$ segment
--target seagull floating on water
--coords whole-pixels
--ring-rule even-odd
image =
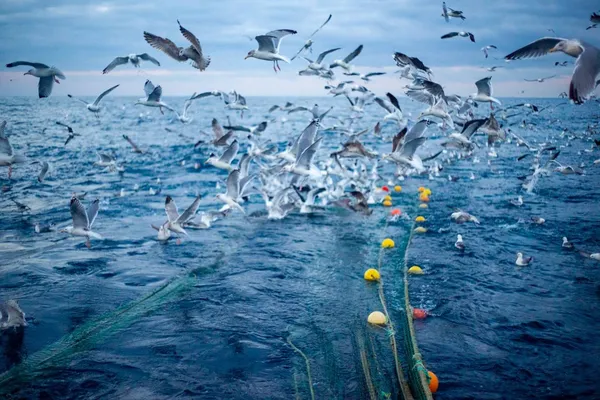
[[[524,257],[522,253],[520,252],[517,253],[517,258],[515,262],[516,265],[519,266],[525,266],[529,265],[532,261],[533,259],[533,257]]]

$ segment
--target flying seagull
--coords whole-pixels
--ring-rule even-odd
[[[489,56],[488,51],[492,49],[496,49],[498,48],[494,45],[489,45],[482,47],[481,50],[484,54],[486,59]]]
[[[68,94],[68,97],[77,100],[86,105],[86,108],[91,112],[95,113],[96,117],[100,110],[100,109],[99,103],[104,97],[119,86],[119,84],[116,85],[106,90],[97,97],[93,103],[88,103],[82,99],[76,98],[70,94]]]
[[[86,246],[91,248],[90,238],[101,239],[103,238],[99,235],[91,230],[98,213],[99,207],[99,199],[94,200],[86,210],[80,200],[76,196],[72,196],[70,202],[70,211],[72,218],[72,225],[61,230],[60,232],[68,233],[74,236],[82,236],[87,238]]]
[[[169,39],[160,37],[145,31],[144,32],[144,38],[152,47],[158,49],[177,61],[182,62],[190,60],[192,67],[204,71],[209,65],[211,61],[210,57],[204,57],[201,45],[199,41],[193,33],[183,27],[177,19],[181,33],[191,44],[188,48],[179,47]]]
[[[277,61],[283,61],[287,63],[291,63],[289,59],[279,53],[279,49],[282,38],[288,35],[295,34],[298,32],[290,29],[280,29],[278,30],[271,31],[263,35],[256,36],[255,38],[259,45],[258,49],[249,51],[245,58],[245,59],[252,58],[273,62],[273,67],[274,71],[281,70]]]
[[[450,32],[440,37],[443,39],[452,38],[457,36],[464,37],[469,37],[469,39],[473,42],[475,42],[475,38],[473,34],[469,32],[465,32],[461,31],[462,32]]]
[[[175,110],[161,100],[162,93],[162,89],[160,85],[155,87],[151,81],[149,80],[145,81],[144,90],[147,97],[145,98],[138,99],[135,104],[138,105],[142,105],[152,107],[158,107],[163,115],[164,115],[163,107],[167,109],[174,112]]]
[[[140,61],[142,60],[151,62],[156,65],[160,67],[160,63],[157,60],[146,53],[138,54],[133,53],[123,57],[117,57],[102,71],[103,75],[108,73],[118,66],[126,64],[130,62],[135,68],[140,68]]]
[[[537,82],[541,83],[548,79],[554,78],[557,75],[552,75],[552,76],[540,78],[534,79],[524,79],[525,81],[530,82]]]
[[[341,67],[348,72],[350,72],[353,66],[349,63],[360,54],[363,48],[363,45],[361,44],[352,52],[342,60],[334,60],[334,61],[330,66],[331,70],[332,69],[336,67]]]
[[[26,161],[25,157],[21,155],[14,154],[13,148],[8,139],[5,133],[5,130],[7,122],[3,120],[0,124],[0,166],[9,166],[8,175],[8,179],[10,179],[12,174],[12,165],[18,163],[22,163]]]
[[[82,136],[79,134],[74,132],[72,128],[66,124],[65,124],[61,122],[57,121],[56,124],[67,128],[69,134],[64,144],[65,147],[72,139],[73,139],[77,136]]]
[[[54,81],[60,85],[60,81],[56,78],[66,79],[65,75],[55,67],[48,67],[47,65],[40,63],[35,63],[24,61],[16,61],[18,62],[13,62],[6,65],[7,68],[11,68],[19,66],[29,66],[34,67],[28,71],[23,75],[31,75],[39,78],[38,91],[39,98],[44,98],[49,97],[52,91]]]
[[[596,87],[596,79],[600,72],[600,50],[594,46],[576,39],[568,39],[552,37],[545,37],[536,40],[506,56],[505,60],[516,60],[526,58],[540,57],[549,53],[562,52],[572,57],[576,57],[575,68],[571,80],[569,90],[569,98],[576,104],[582,104],[589,95],[593,92]]]
[[[332,16],[331,14],[330,14],[325,22],[310,35],[308,39],[302,47],[291,59],[292,61],[299,55],[304,51],[309,50],[312,54],[312,47],[313,41],[311,40],[314,35],[318,32],[331,20]]]

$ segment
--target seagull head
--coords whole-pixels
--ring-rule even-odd
[[[28,71],[23,74],[25,75],[30,75],[34,76],[35,69],[32,69],[28,70]]]
[[[247,55],[246,55],[244,59],[248,59],[249,58],[254,57],[256,51],[254,50],[250,50]]]

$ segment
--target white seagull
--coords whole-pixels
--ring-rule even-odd
[[[108,89],[102,93],[97,97],[93,103],[88,103],[85,101],[81,99],[75,97],[68,93],[68,97],[77,100],[86,105],[86,107],[89,111],[94,113],[97,117],[101,108],[100,108],[99,104],[102,99],[108,94],[119,86],[119,84],[116,85]]]
[[[22,163],[26,161],[26,159],[24,156],[15,154],[13,148],[8,139],[5,133],[5,130],[7,122],[3,120],[0,124],[0,166],[9,166],[8,175],[8,179],[10,179],[12,174],[12,164]]]
[[[162,89],[160,85],[155,87],[150,80],[146,80],[144,87],[145,92],[147,97],[138,99],[135,104],[138,105],[142,105],[152,107],[158,107],[163,115],[164,115],[163,107],[167,109],[174,112],[175,110],[161,100],[162,93]]]
[[[583,103],[596,87],[596,82],[597,78],[600,73],[600,49],[592,45],[577,39],[567,39],[552,37],[543,37],[513,52],[505,57],[506,60],[516,60],[526,58],[540,57],[549,53],[562,52],[572,57],[576,57],[575,67],[570,84],[569,93],[569,97],[575,104],[579,104]]]
[[[236,156],[238,152],[239,148],[239,144],[237,140],[234,140],[224,152],[221,157],[217,157],[214,153],[211,153],[205,164],[209,164],[217,168],[222,169],[227,171],[231,171],[234,169],[231,163]]]
[[[303,46],[291,59],[292,61],[302,52],[308,50],[312,53],[312,49],[311,47],[313,43],[314,42],[310,39],[319,31],[331,20],[332,16],[331,14],[330,14],[325,22],[310,35],[308,39]]]
[[[283,61],[287,63],[291,63],[289,59],[279,53],[279,49],[282,38],[288,35],[297,33],[297,31],[289,29],[280,29],[278,30],[271,31],[263,35],[256,36],[255,39],[258,43],[259,47],[258,49],[249,51],[245,58],[245,59],[254,58],[273,62],[273,67],[274,71],[281,70],[277,61]]]
[[[352,52],[342,60],[334,60],[334,61],[330,66],[331,70],[332,69],[339,66],[348,72],[352,72],[353,67],[354,66],[349,63],[360,54],[363,48],[363,45],[361,44]]]
[[[231,208],[235,208],[239,210],[244,214],[246,214],[244,210],[238,202],[240,185],[240,171],[236,169],[230,172],[227,179],[227,189],[225,194],[217,194],[216,198],[222,201]]]
[[[72,225],[65,228],[59,232],[68,233],[74,236],[78,236],[87,237],[86,245],[89,249],[91,247],[90,238],[101,239],[103,238],[99,235],[91,230],[98,213],[99,207],[99,200],[95,199],[86,210],[81,202],[76,196],[72,196],[70,203],[70,211],[72,218]]]
[[[495,104],[501,105],[500,101],[492,96],[493,90],[491,82],[492,76],[481,79],[474,83],[478,90],[476,94],[470,96],[474,101],[479,102],[486,102],[490,104],[490,107],[493,111],[493,107],[492,103],[497,103]]]
[[[39,78],[38,91],[39,98],[44,98],[49,97],[52,91],[54,81],[60,85],[60,81],[56,77],[65,80],[66,78],[64,74],[54,66],[50,67],[41,63],[35,63],[24,61],[18,61],[7,64],[6,67],[9,68],[20,66],[29,66],[34,67],[23,75],[31,75]]]
[[[160,66],[160,64],[157,60],[146,53],[138,54],[133,53],[123,57],[117,57],[102,71],[103,75],[108,73],[118,66],[130,63],[136,68],[139,68],[141,60],[147,61],[151,62],[157,66]]]

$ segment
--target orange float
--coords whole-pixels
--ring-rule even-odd
[[[437,377],[433,372],[429,371],[428,370],[429,382],[429,386],[431,393],[436,393],[439,387],[439,381]]]
[[[387,186],[382,186],[381,190],[386,191],[384,192],[389,192],[389,187]]]
[[[414,308],[413,311],[413,319],[420,319],[418,320],[425,319],[427,316],[427,311],[422,309],[416,308]]]
[[[394,216],[400,216],[401,214],[401,210],[396,208],[397,209],[392,209],[391,211],[391,215]]]

